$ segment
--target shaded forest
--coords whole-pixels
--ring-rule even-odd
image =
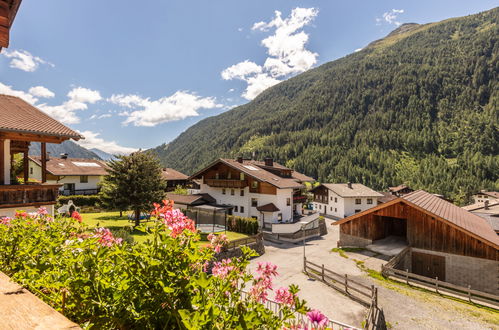
[[[412,24],[403,25],[383,39],[373,42],[362,50],[299,75],[268,89],[251,102],[195,124],[170,143],[153,148],[165,166],[172,167],[188,174],[201,168],[216,158],[242,155],[260,158],[271,156],[279,162],[324,182],[359,182],[379,190],[402,183],[444,195],[459,203],[466,202],[470,194],[479,189],[499,189],[499,44],[499,7],[479,14],[424,25]]]

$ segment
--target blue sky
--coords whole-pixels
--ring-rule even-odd
[[[57,0],[24,0],[11,32],[11,45],[0,54],[0,93],[18,95],[85,135],[84,147],[95,147],[114,153],[153,147],[172,140],[190,126],[204,118],[218,114],[252,99],[267,87],[308,69],[349,54],[386,35],[400,24],[409,22],[426,23],[457,16],[462,16],[493,8],[499,4],[498,0],[464,1],[325,1],[260,0],[248,1],[189,1]]]

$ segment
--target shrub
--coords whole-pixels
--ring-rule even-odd
[[[257,219],[235,216],[227,216],[227,230],[231,231],[250,235],[254,235],[258,233],[259,224]]]
[[[100,201],[100,199],[98,195],[73,195],[71,196],[59,196],[57,202],[57,207],[59,207],[63,205],[63,204],[67,204],[69,200],[72,200],[74,204],[78,207],[87,206],[97,206]]]

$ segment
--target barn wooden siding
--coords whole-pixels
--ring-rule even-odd
[[[384,238],[385,232],[385,222],[383,216],[402,219],[406,219],[407,223],[407,241],[410,246],[423,249],[466,256],[482,258],[499,261],[499,251],[495,248],[456,228],[415,208],[401,202],[364,215],[345,223],[340,224],[340,232],[346,234],[373,240]]]

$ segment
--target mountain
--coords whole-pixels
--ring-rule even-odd
[[[85,148],[70,140],[66,140],[60,144],[47,144],[47,152],[49,152],[51,157],[59,157],[62,153],[67,153],[69,158],[77,158],[96,159],[100,160],[101,158],[95,153]],[[29,155],[41,155],[41,150],[40,143],[32,142],[29,149]]]
[[[423,25],[413,24],[402,25],[383,39],[373,42],[362,50],[318,67],[269,88],[252,101],[219,115],[202,120],[188,129],[171,142],[154,148],[164,165],[191,174],[216,158],[255,155],[257,159],[269,156],[290,167],[325,182],[360,182],[379,190],[402,183],[447,196],[463,204],[471,193],[479,189],[499,189],[499,43],[499,8],[477,14]]]
[[[92,148],[88,150],[94,153],[99,156],[102,160],[107,161],[112,160],[116,158],[115,156],[111,154],[96,148]]]

